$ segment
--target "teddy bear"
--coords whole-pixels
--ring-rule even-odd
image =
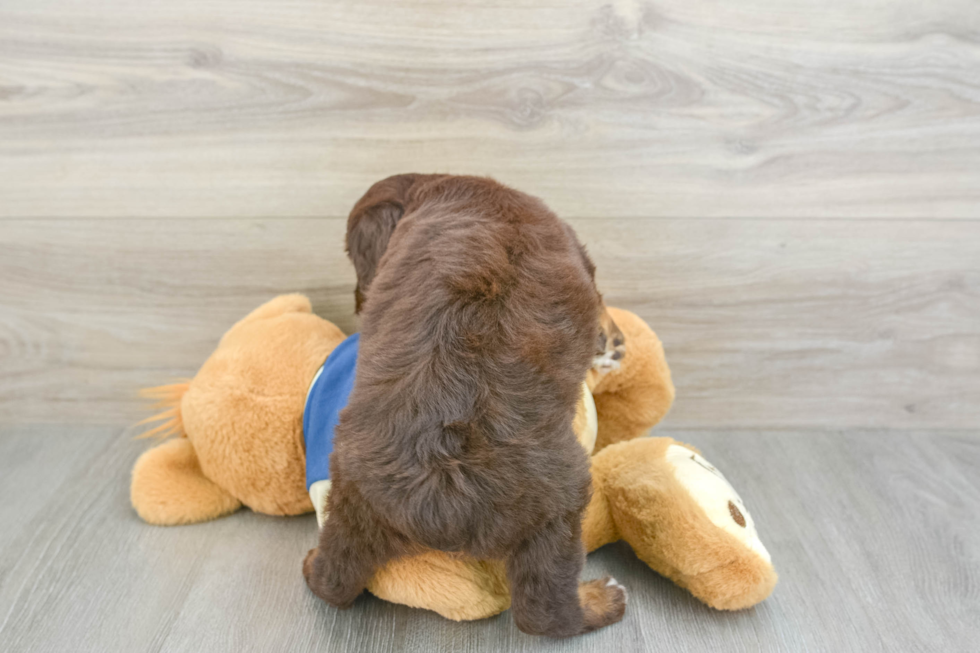
[[[316,378],[347,337],[338,327],[313,313],[308,298],[294,293],[270,300],[233,325],[192,380],[143,391],[164,410],[140,423],[158,423],[144,435],[166,439],[141,455],[132,469],[131,502],[140,518],[153,525],[174,525],[201,522],[231,514],[243,506],[268,515],[298,515],[316,511],[319,524],[330,516],[324,512],[330,480],[308,482],[303,422],[308,396]],[[650,437],[646,433],[669,411],[675,392],[660,340],[644,321],[631,312],[610,307],[609,313],[625,336],[626,351],[615,370],[589,370],[573,426],[581,444],[591,457],[592,497],[583,516],[582,541],[588,552],[621,539],[628,543],[640,559],[711,607],[724,610],[747,608],[767,598],[778,578],[748,510],[725,477],[692,446],[664,437]],[[377,571],[367,590],[385,600],[434,611],[452,620],[475,620],[507,610],[510,600],[503,563],[434,550],[393,560]]]

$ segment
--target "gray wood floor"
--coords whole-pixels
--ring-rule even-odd
[[[738,614],[712,611],[648,569],[623,544],[611,545],[589,556],[587,575],[612,574],[627,584],[631,600],[624,622],[598,633],[561,643],[532,638],[517,631],[508,612],[488,621],[462,624],[366,596],[345,613],[328,608],[307,591],[299,571],[302,555],[315,543],[315,518],[268,518],[245,511],[214,523],[174,528],[152,528],[140,522],[127,502],[127,471],[145,445],[116,427],[45,428],[24,426],[0,431],[0,650],[7,651],[476,651],[972,651],[980,634],[980,437],[960,434],[873,432],[674,432],[669,435],[697,444],[729,477],[750,507],[782,577],[773,595],[758,607]]]

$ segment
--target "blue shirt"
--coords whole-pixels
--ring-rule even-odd
[[[339,413],[347,404],[354,384],[359,341],[359,334],[353,334],[343,341],[331,353],[312,381],[307,397],[303,417],[303,428],[306,451],[306,485],[308,490],[313,483],[329,478],[329,456],[333,449],[334,432],[339,420]]]

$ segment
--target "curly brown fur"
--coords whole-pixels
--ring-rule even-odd
[[[355,205],[348,217],[346,240],[346,250],[355,267],[357,278],[355,289],[355,313],[361,312],[370,285],[393,232],[405,212],[405,204],[413,187],[438,180],[445,179],[447,175],[402,174],[390,177],[374,184]],[[616,369],[625,353],[623,334],[603,305],[600,321],[600,332],[592,368],[601,373]],[[594,276],[595,267],[579,244],[579,252],[590,274]],[[566,225],[573,238],[575,233]]]
[[[487,179],[443,176],[402,176],[378,182],[352,212],[348,245],[357,270],[363,325],[355,386],[335,433],[327,520],[318,547],[303,564],[310,590],[334,606],[349,607],[377,568],[390,559],[425,547],[506,561],[516,624],[526,632],[561,637],[584,633],[620,620],[625,604],[625,591],[613,582],[578,583],[585,555],[581,541],[581,516],[590,496],[589,460],[573,434],[572,423],[582,382],[597,350],[601,301],[594,282],[594,269],[572,230],[537,200]],[[388,242],[372,246],[361,238],[370,230]]]

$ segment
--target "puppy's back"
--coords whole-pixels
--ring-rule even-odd
[[[570,428],[581,384],[595,350],[600,302],[593,280],[594,271],[574,233],[538,200],[486,179],[463,177],[435,177],[410,185],[403,200],[404,210],[379,261],[363,305],[361,351],[355,388],[337,434],[338,463],[369,498],[390,516],[409,537],[434,548],[497,552],[536,520],[579,509],[588,495],[587,461]]]

